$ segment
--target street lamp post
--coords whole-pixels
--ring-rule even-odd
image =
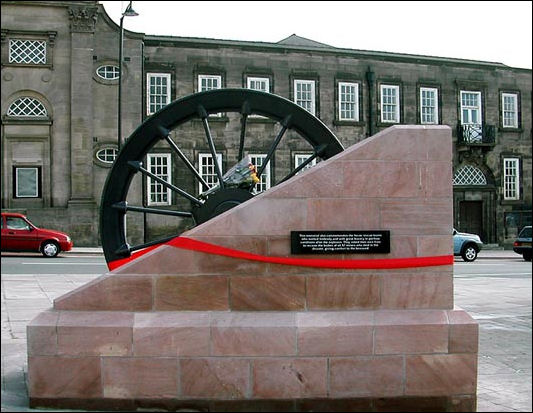
[[[118,136],[117,145],[119,152],[121,148],[122,136],[122,84],[123,72],[122,68],[123,58],[123,40],[124,34],[123,23],[124,17],[129,16],[138,16],[138,13],[133,10],[132,5],[132,1],[130,1],[126,9],[122,14],[120,21],[120,28],[119,51],[119,71],[118,94]]]

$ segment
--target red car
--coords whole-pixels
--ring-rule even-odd
[[[38,228],[29,221],[23,214],[15,213],[7,213],[1,212],[1,251],[28,252],[40,252],[46,257],[54,257],[58,255],[60,251],[68,251],[72,249],[73,243],[70,237],[65,233],[58,231]]]

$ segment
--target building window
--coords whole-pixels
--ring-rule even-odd
[[[420,88],[420,120],[421,124],[439,124],[438,115],[438,88]]]
[[[483,172],[478,168],[474,166],[470,165],[465,165],[456,171],[453,178],[453,185],[456,186],[460,185],[465,186],[480,186],[487,185],[487,181],[485,176]]]
[[[504,189],[504,200],[518,200],[520,195],[519,192],[519,158],[504,158],[503,162],[505,167],[503,168],[504,174],[504,183],[503,181]]]
[[[218,75],[198,75],[198,91],[200,92],[207,91],[215,89],[220,89],[222,86],[222,77]]]
[[[41,167],[14,167],[14,198],[41,198]]]
[[[201,176],[206,182],[210,188],[218,184],[218,178],[212,156],[211,154],[203,153],[199,153],[199,172]],[[217,160],[220,169],[222,172],[222,154],[216,154]],[[199,193],[201,194],[204,190],[201,183],[199,183]]]
[[[295,154],[294,160],[295,164],[295,169],[297,168],[305,162],[309,157],[313,156],[314,155],[310,153],[308,154]],[[309,164],[305,166],[301,172],[302,172],[316,165],[316,158],[309,163]]]
[[[356,83],[339,82],[338,87],[338,98],[339,116],[339,120],[352,121],[359,121],[359,99],[358,84]]]
[[[119,71],[119,67],[114,65],[106,65],[98,67],[96,72],[99,77],[106,80],[113,80],[118,79],[120,74]]]
[[[260,181],[255,185],[253,193],[257,194],[267,190],[271,187],[271,180],[270,161],[269,163],[263,172],[260,177]],[[250,161],[256,168],[258,172],[261,167],[266,157],[266,154],[249,154]]]
[[[294,102],[315,116],[315,81],[309,80],[294,80]]]
[[[502,93],[502,112],[503,128],[518,128],[518,95],[509,93]]]
[[[247,88],[249,89],[256,90],[264,92],[270,92],[270,80],[269,78],[259,77],[247,77]]]
[[[147,154],[147,170],[159,178],[169,183],[171,182],[171,154]],[[171,205],[171,190],[162,184],[148,177],[147,180],[147,187],[148,205]]]
[[[400,119],[399,86],[391,85],[381,85],[381,121],[385,123],[399,123]]]
[[[42,40],[33,40],[11,39],[9,42],[9,63],[22,64],[42,65],[46,64],[46,41]]]
[[[47,112],[45,106],[38,100],[34,98],[30,97],[21,97],[14,101],[9,107],[7,111],[7,116],[20,117],[47,117]]]
[[[115,148],[103,148],[105,149],[100,149],[96,154],[96,158],[100,161],[107,164],[112,164],[115,160],[118,154],[118,150]]]
[[[460,92],[461,110],[461,125],[476,125],[480,126],[482,124],[481,113],[481,92],[462,91]]]
[[[151,115],[153,114],[168,104],[171,100],[170,84],[171,80],[171,75],[162,73],[147,73],[147,115]]]

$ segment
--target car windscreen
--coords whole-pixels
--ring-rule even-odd
[[[520,238],[531,238],[532,236],[532,227],[526,227],[524,228],[523,228],[519,235]]]

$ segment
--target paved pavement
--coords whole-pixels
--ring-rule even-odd
[[[454,284],[456,305],[466,310],[480,323],[480,335],[478,375],[478,411],[495,412],[532,412],[532,333],[531,318],[532,302],[531,267],[524,265],[529,276],[522,272],[513,276],[455,276]],[[95,278],[101,274],[38,274],[32,275],[2,274],[1,319],[2,323],[1,388],[2,393],[1,412],[27,412],[50,411],[29,409],[26,382],[27,367],[26,352],[26,326],[38,313],[51,306],[54,299]],[[480,268],[497,263],[507,274],[506,266],[522,259],[511,251],[495,250],[485,250],[480,253],[477,264]],[[75,248],[70,254],[101,254],[101,248]],[[457,263],[463,262],[459,257]]]

